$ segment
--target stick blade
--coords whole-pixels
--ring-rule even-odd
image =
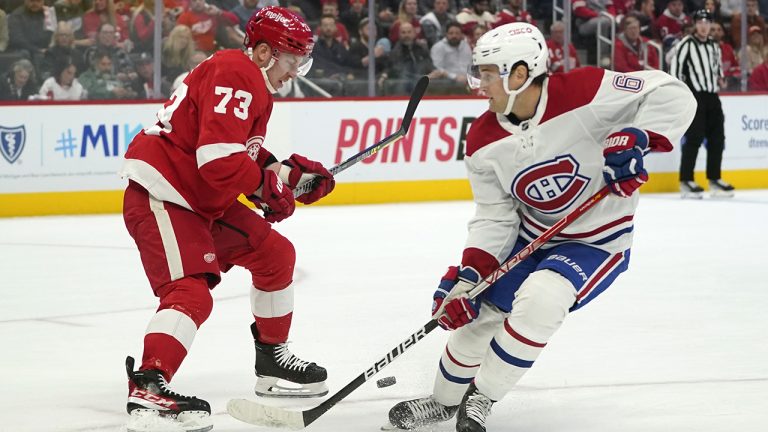
[[[243,422],[255,425],[276,428],[286,428],[295,430],[299,430],[306,427],[302,412],[285,410],[281,408],[263,405],[251,400],[243,399],[231,399],[227,405],[227,412],[233,417]]]
[[[403,131],[403,135],[408,131],[418,105],[420,101],[423,97],[426,91],[430,81],[427,76],[422,76],[416,84],[410,98],[401,126],[401,130]]]

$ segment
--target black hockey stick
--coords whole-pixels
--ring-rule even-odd
[[[260,426],[288,428],[297,430],[302,429],[312,423],[368,380],[425,337],[438,326],[437,319],[442,311],[438,311],[433,318],[358,376],[336,393],[316,407],[303,411],[292,411],[277,407],[263,405],[254,401],[243,399],[236,399],[230,400],[227,406],[227,411],[231,416],[244,422]],[[605,186],[574,210],[543,233],[524,248],[506,261],[490,275],[477,284],[468,294],[470,298],[475,298],[482,292],[539,248],[550,240],[609,194],[609,187]]]
[[[330,168],[329,171],[334,176],[361,161],[403,138],[407,134],[419,103],[424,95],[429,84],[429,78],[423,75],[416,84],[411,94],[400,128],[392,134],[386,137],[339,164]],[[294,198],[314,190],[318,179],[316,178],[304,182],[298,185],[293,191]],[[269,207],[262,203],[262,209],[266,212],[270,211]]]

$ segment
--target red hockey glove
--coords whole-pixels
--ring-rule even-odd
[[[315,202],[327,195],[335,188],[335,181],[332,175],[321,163],[308,159],[302,155],[293,154],[290,158],[283,161],[282,164],[289,169],[287,176],[283,176],[284,181],[292,188],[297,187],[303,178],[314,182],[314,187],[310,192],[296,197],[296,200],[304,204],[310,204]]]
[[[295,201],[291,189],[285,186],[277,174],[271,170],[265,169],[262,173],[262,184],[255,194],[248,196],[248,199],[258,204],[265,203],[270,207],[271,211],[264,214],[265,220],[271,223],[279,222],[292,215],[295,209]]]
[[[648,180],[648,174],[643,165],[643,155],[648,152],[648,135],[644,131],[634,128],[625,128],[618,132],[612,133],[605,140],[605,147],[604,152],[605,162],[603,173],[605,181],[613,193],[622,197],[629,197]]]
[[[473,268],[465,267],[460,269],[456,266],[451,266],[442,278],[438,288],[433,295],[432,316],[437,319],[439,325],[446,330],[455,330],[472,321],[479,315],[479,303],[469,299],[468,292],[481,280],[479,275]]]

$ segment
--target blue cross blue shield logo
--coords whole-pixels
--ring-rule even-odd
[[[0,152],[5,159],[12,165],[20,156],[24,148],[26,135],[24,125],[16,127],[8,127],[0,126]]]

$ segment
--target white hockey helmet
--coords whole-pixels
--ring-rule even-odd
[[[480,84],[479,66],[486,65],[496,65],[502,78],[504,89],[510,97],[504,114],[511,112],[515,97],[529,86],[534,78],[547,73],[548,50],[544,36],[536,26],[522,22],[502,25],[489,31],[479,38],[472,54],[473,65],[468,76],[468,82],[472,88],[479,88]],[[527,81],[517,90],[511,90],[507,78],[514,66],[522,62],[528,68],[529,74]]]

